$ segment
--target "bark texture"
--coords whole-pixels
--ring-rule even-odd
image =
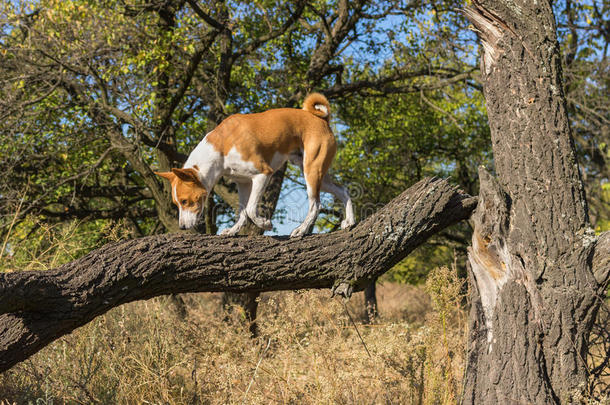
[[[497,178],[493,178],[484,168],[480,170],[480,193],[478,207],[473,217],[475,228],[469,253],[472,287],[471,331],[464,397],[464,403],[569,403],[585,390],[587,378],[586,366],[587,338],[599,306],[608,275],[608,236],[604,235],[598,240],[589,225],[586,201],[574,151],[562,88],[560,57],[553,12],[549,1],[509,0],[476,0],[464,11],[475,27],[482,43],[481,70],[489,119]]]
[[[425,179],[408,189],[376,214],[349,230],[297,238],[256,236],[252,237],[230,237],[189,234],[173,234],[157,235],[108,245],[57,269],[43,272],[20,272],[0,274],[0,372],[25,359],[56,339],[122,303],[171,293],[225,291],[236,292],[257,292],[286,289],[331,288],[335,291],[361,290],[372,280],[389,269],[433,234],[461,220],[468,218],[476,205],[476,199],[463,193],[443,180]]]

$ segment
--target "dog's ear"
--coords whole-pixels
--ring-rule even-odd
[[[157,175],[165,178],[171,181],[175,178],[175,174],[174,173],[170,171],[171,172],[153,172]]]
[[[195,169],[191,168],[185,169],[181,169],[173,168],[172,173],[181,180],[185,182],[192,182],[201,185],[201,183],[198,177],[197,172]]]

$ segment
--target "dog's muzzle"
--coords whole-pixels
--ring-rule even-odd
[[[198,213],[187,210],[180,209],[179,216],[179,225],[180,229],[190,229],[196,225],[199,217]]]

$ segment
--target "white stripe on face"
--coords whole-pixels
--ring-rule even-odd
[[[181,208],[177,196],[176,184],[175,183],[172,187],[172,196],[175,202],[178,204],[179,208]]]

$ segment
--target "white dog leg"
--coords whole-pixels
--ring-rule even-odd
[[[239,208],[238,217],[236,223],[230,228],[225,229],[219,233],[221,235],[235,235],[246,225],[248,216],[246,212],[246,206],[250,196],[252,186],[250,180],[245,182],[236,182],[239,198]]]
[[[271,175],[259,174],[252,178],[250,198],[247,203],[246,210],[247,215],[254,223],[258,227],[265,230],[272,230],[272,224],[270,220],[266,218],[257,215],[257,208]]]
[[[295,237],[302,236],[309,232],[313,225],[318,215],[320,210],[320,205],[319,198],[320,197],[316,198],[308,185],[307,191],[309,203],[309,207],[307,215],[302,224],[300,225],[291,232],[291,237]]]
[[[341,224],[341,229],[347,229],[355,224],[355,220],[352,202],[348,192],[346,188],[338,185],[333,182],[328,175],[325,175],[323,179],[321,187],[321,191],[327,192],[333,194],[337,198],[343,202],[345,209],[345,217]]]

